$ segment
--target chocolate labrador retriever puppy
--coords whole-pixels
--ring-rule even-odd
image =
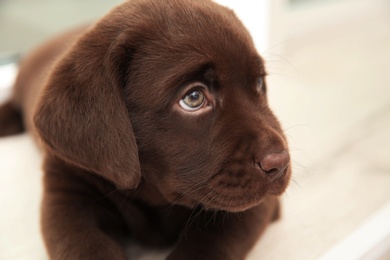
[[[42,231],[49,256],[53,259],[126,259],[124,239],[129,236],[145,244],[159,246],[177,243],[167,259],[244,259],[266,226],[280,215],[277,196],[283,193],[290,179],[291,169],[287,143],[280,126],[267,104],[264,61],[257,52],[249,34],[233,12],[208,0],[131,0],[123,3],[91,27],[80,29],[58,37],[39,48],[22,62],[13,97],[0,108],[0,135],[13,134],[27,128],[41,143],[44,153],[44,196],[42,206]]]

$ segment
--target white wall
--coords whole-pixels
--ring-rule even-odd
[[[386,0],[335,0],[331,1],[327,0],[320,1],[306,2],[309,4],[300,4],[295,6],[291,6],[288,0],[222,0],[214,0],[215,2],[233,9],[237,15],[249,30],[260,53],[275,45],[285,41],[293,37],[305,35],[321,30],[332,27],[336,27],[343,23],[350,22],[367,14],[380,10],[390,10],[390,1]]]
[[[215,0],[215,2],[228,7],[234,10],[236,14],[244,24],[250,32],[252,36],[256,46],[260,53],[266,50],[269,46],[270,10],[270,0],[259,0],[255,1],[251,0]]]

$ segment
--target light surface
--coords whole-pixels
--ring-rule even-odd
[[[350,258],[348,242],[363,249],[362,242],[367,251],[385,235],[371,223],[385,212],[390,199],[390,62],[390,24],[388,15],[374,14],[370,17],[366,17],[338,27],[285,41],[263,52],[270,75],[267,80],[271,106],[280,119],[288,137],[292,153],[294,173],[293,181],[283,199],[283,215],[281,220],[269,227],[249,256],[248,260],[269,259],[316,259],[327,256],[336,252]],[[0,139],[0,251],[0,259],[46,259],[39,230],[39,206],[42,189],[41,180],[41,156],[28,134]],[[163,254],[145,251],[134,245],[129,251],[140,259],[163,259]],[[368,243],[358,235],[367,225],[376,233]]]

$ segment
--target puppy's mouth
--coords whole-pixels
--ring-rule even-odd
[[[221,210],[231,212],[241,212],[256,206],[260,204],[266,198],[272,196],[278,196],[282,194],[287,187],[291,173],[291,168],[289,165],[283,172],[283,177],[272,181],[268,179],[257,176],[252,172],[246,172],[241,174],[227,171],[223,171],[213,177],[202,185],[197,185],[196,190],[187,189],[189,191],[172,194],[169,200],[182,205],[193,208],[199,206],[201,206],[208,210]]]

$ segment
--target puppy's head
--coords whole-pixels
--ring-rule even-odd
[[[102,175],[120,188],[135,188],[142,177],[146,183],[156,186],[167,201],[192,207],[200,204],[207,208],[234,211],[241,211],[258,204],[267,196],[281,194],[288,184],[291,170],[287,143],[277,120],[268,107],[267,100],[264,62],[258,54],[248,33],[232,11],[205,0],[194,1],[184,0],[150,1],[128,1],[111,12],[82,37],[55,67],[38,105],[34,119],[38,132],[51,151],[68,162]]]

